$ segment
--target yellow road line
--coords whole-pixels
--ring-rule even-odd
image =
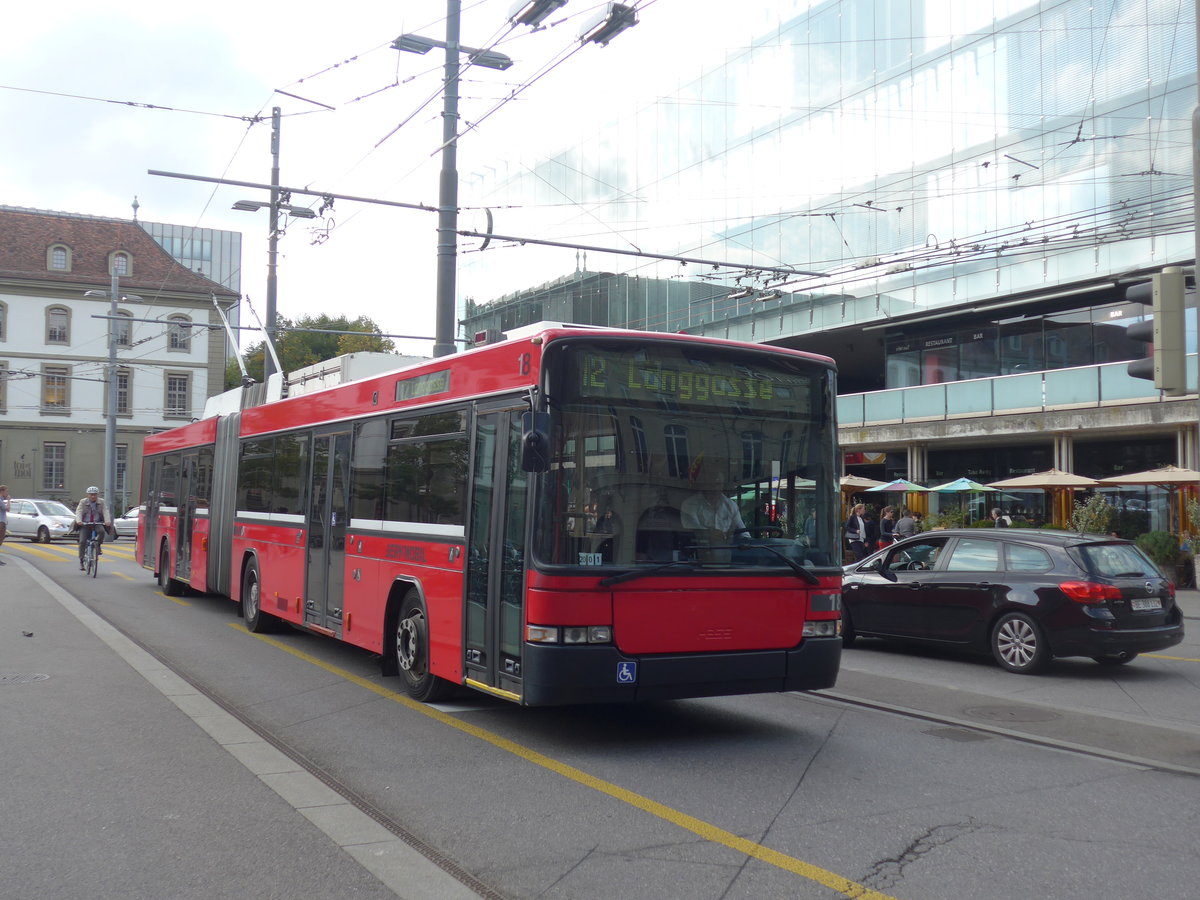
[[[818,883],[854,900],[896,900],[830,871],[740,837],[735,834],[586,773],[482,728],[473,725],[311,656],[273,638],[251,634],[255,638],[390,700],[575,782],[621,801],[712,842],[723,845],[766,863]],[[229,623],[231,627],[250,635],[241,623]]]
[[[132,581],[134,580],[133,576],[128,575],[122,572],[114,571],[110,573],[128,581]]]
[[[1192,658],[1158,654],[1142,654],[1146,658],[1162,659],[1166,660],[1177,661],[1200,662],[1200,658]]]
[[[18,544],[6,540],[6,545],[18,552],[42,559],[51,560],[57,560],[61,557],[44,549],[40,546],[29,544]]]

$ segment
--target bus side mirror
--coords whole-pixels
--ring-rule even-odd
[[[544,472],[550,469],[550,414],[529,412],[522,415],[522,440],[521,461],[522,469],[527,472]]]

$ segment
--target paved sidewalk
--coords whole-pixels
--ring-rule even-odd
[[[1177,589],[1176,600],[1186,619],[1200,619],[1200,590],[1194,589]],[[1200,626],[1188,626],[1191,627],[1196,627],[1200,628]]]
[[[127,639],[52,580],[11,552],[0,551],[0,752],[6,767],[0,793],[0,896],[32,900],[92,900],[99,897],[146,898],[339,898],[457,900],[476,896]]]

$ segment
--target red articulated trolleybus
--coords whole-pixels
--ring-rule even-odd
[[[397,674],[410,697],[430,702],[463,685],[525,705],[614,702],[818,689],[834,686],[840,662],[840,570],[834,364],[829,358],[779,348],[683,335],[542,324],[527,334],[375,376],[204,419],[146,438],[138,554],[168,595],[187,587],[230,597],[254,633],[286,622],[381,654],[384,674]]]

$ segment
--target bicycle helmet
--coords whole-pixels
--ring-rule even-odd
[[[99,488],[95,486],[88,486],[86,493],[90,494],[95,493],[99,494]]]

